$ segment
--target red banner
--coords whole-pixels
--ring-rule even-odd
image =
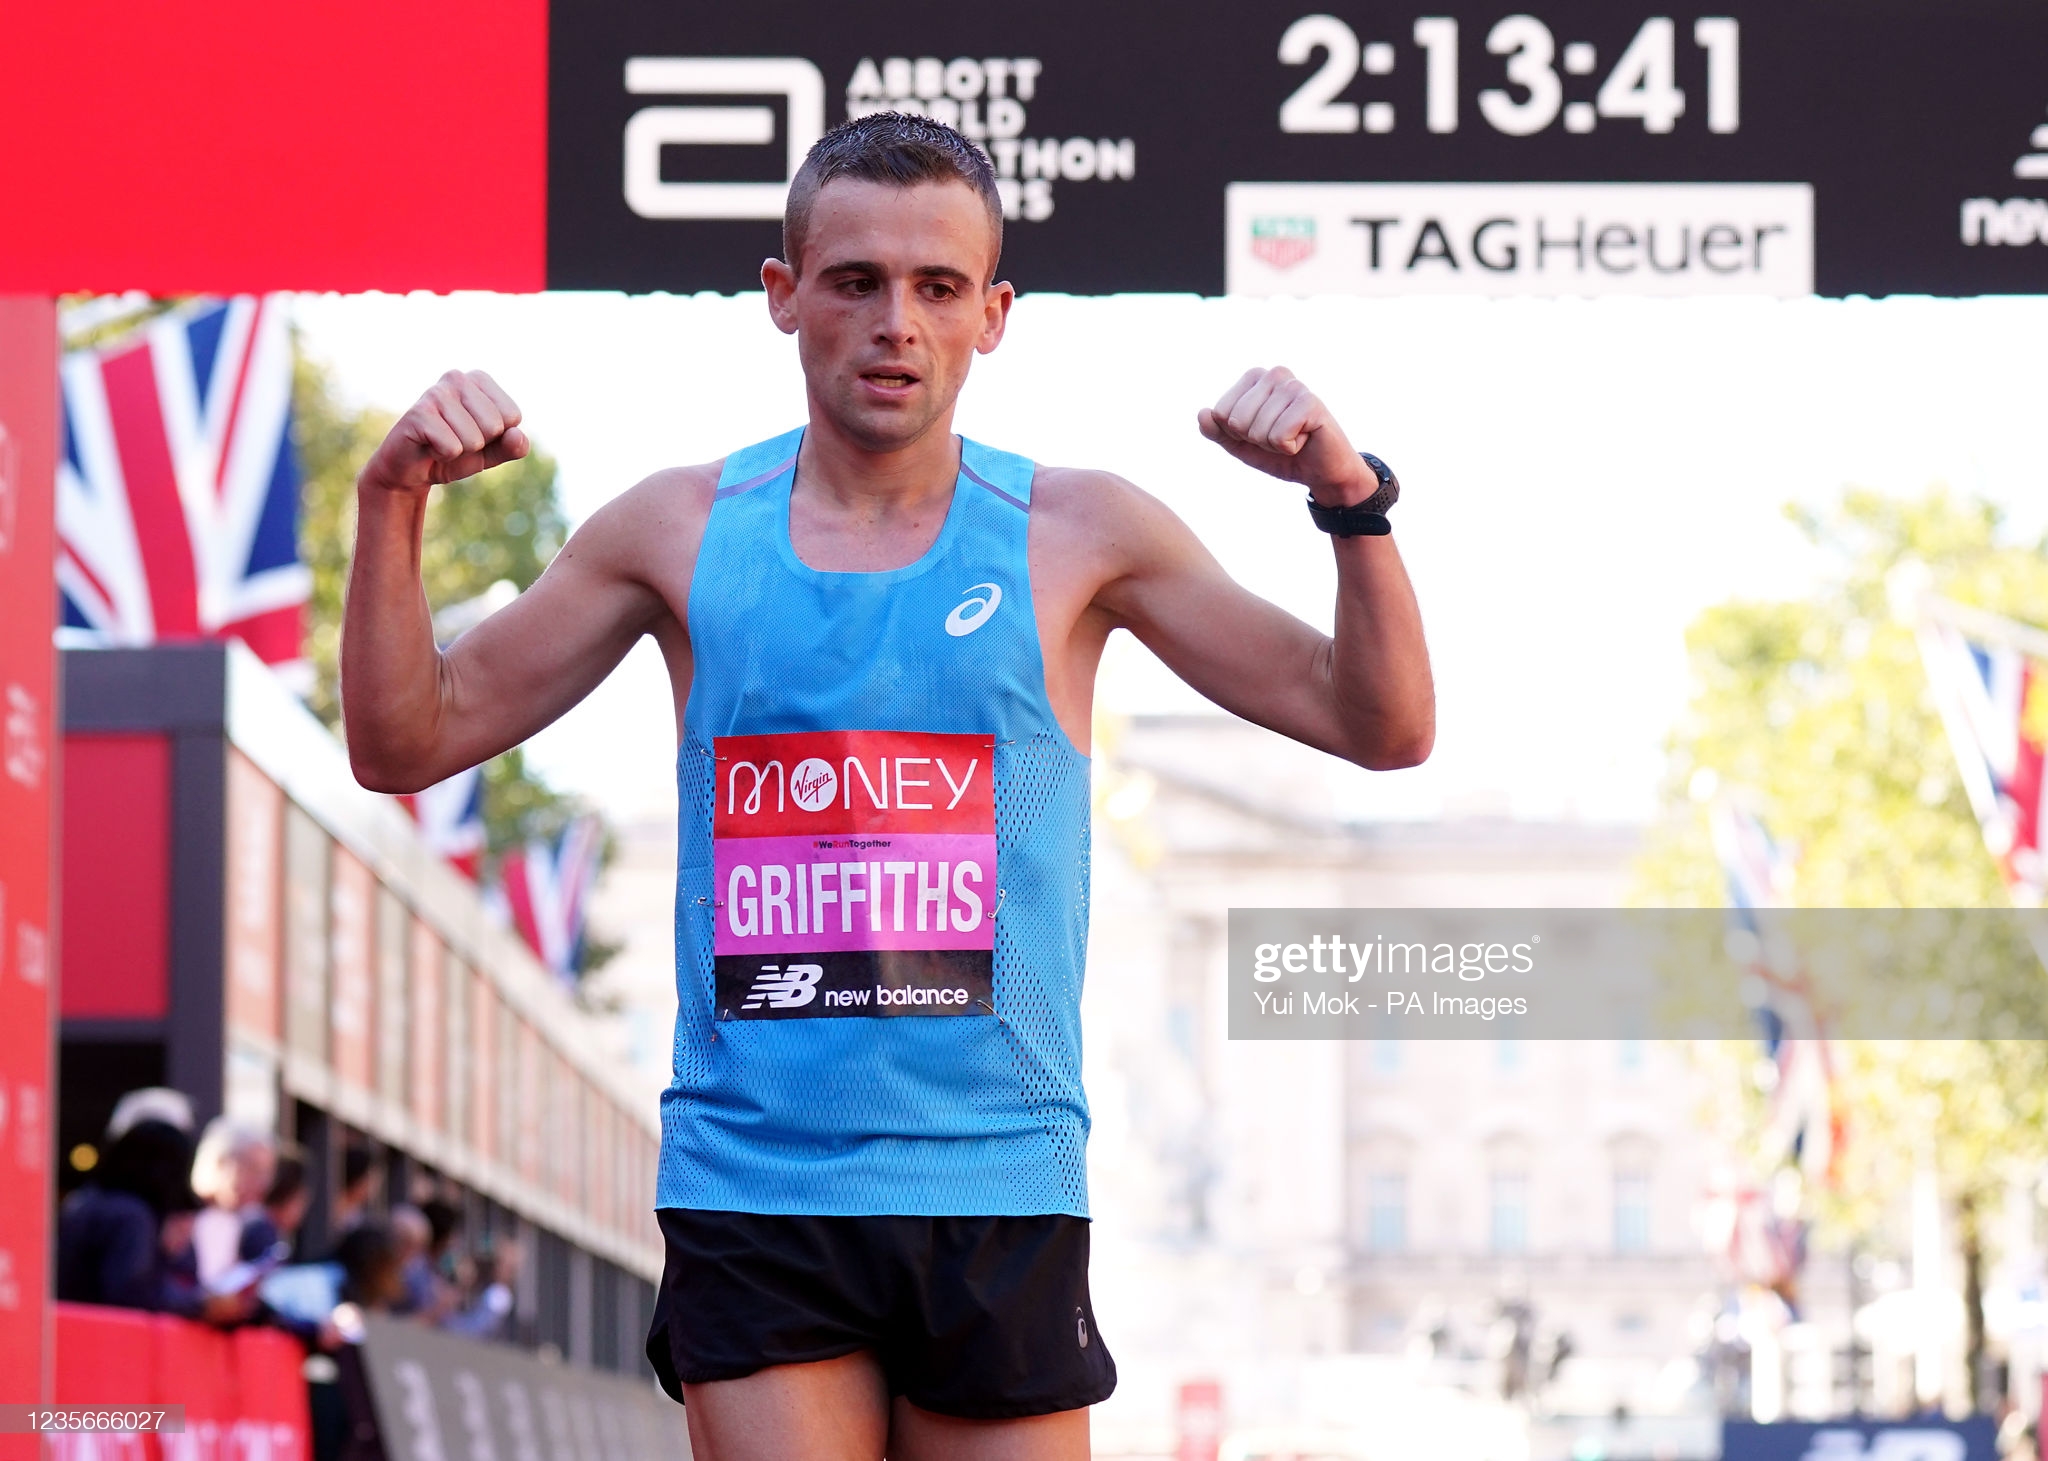
[[[0,238],[0,276],[10,288],[56,293],[75,290],[260,292],[278,288],[535,290],[542,287],[545,256],[547,6],[544,0],[320,0],[281,6],[250,0],[139,6],[116,0],[6,6],[0,16],[0,194],[14,223]]]
[[[1221,1383],[1211,1380],[1182,1382],[1178,1391],[1176,1411],[1178,1438],[1176,1454],[1177,1461],[1218,1461],[1223,1431],[1223,1399]]]
[[[58,338],[53,305],[49,300],[0,299],[0,1193],[0,1382],[6,1402],[32,1403],[48,1398],[48,1305],[52,1146],[51,982],[55,968],[53,903],[54,791],[57,769],[53,490]],[[0,1437],[0,1459],[34,1457],[33,1437]]]
[[[310,1443],[307,1389],[302,1373],[305,1351],[296,1340],[276,1330],[253,1328],[225,1332],[168,1316],[96,1306],[55,1305],[56,1361],[54,1405],[133,1408],[181,1404],[186,1412],[183,1432],[51,1434],[50,1461],[309,1461]]]

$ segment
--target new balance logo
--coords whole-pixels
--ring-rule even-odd
[[[742,1011],[756,1011],[766,1006],[781,1009],[798,1007],[807,1004],[815,998],[823,970],[819,964],[792,964],[785,967],[764,965],[742,1007]]]
[[[1961,241],[1964,246],[2023,247],[2034,245],[2048,246],[2048,199],[2021,197],[2005,198],[1978,197],[1964,200],[1961,210]],[[2030,151],[2018,157],[2011,168],[2015,178],[2024,181],[2048,181],[2048,124],[2035,125],[2029,139]]]
[[[2048,199],[2016,197],[2003,200],[1981,197],[1964,200],[1961,211],[1961,241],[1966,247],[1986,246],[2023,247],[2039,243],[2048,244]]]
[[[2035,126],[2030,137],[2030,151],[2017,159],[2012,167],[2015,178],[2023,180],[2037,180],[2048,179],[2048,124]]]

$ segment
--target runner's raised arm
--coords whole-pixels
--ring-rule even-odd
[[[954,432],[955,406],[975,360],[1000,346],[1015,290],[997,276],[1005,214],[987,154],[929,117],[880,113],[848,121],[814,145],[788,189],[782,254],[761,271],[773,325],[795,337],[808,408],[802,420],[711,465],[661,471],[591,516],[533,588],[444,651],[437,649],[418,570],[428,492],[527,450],[516,406],[484,375],[448,375],[399,424],[365,469],[341,660],[348,741],[360,780],[389,792],[428,785],[517,743],[584,696],[647,633],[667,657],[678,737],[677,1023],[655,1203],[666,1254],[646,1351],[703,1461],[1086,1460],[1089,1408],[1112,1393],[1117,1373],[1092,1305],[1080,1001],[1089,928],[1090,711],[1107,637],[1127,627],[1198,691],[1245,718],[1370,768],[1414,765],[1434,735],[1433,684],[1414,596],[1380,510],[1397,490],[1377,460],[1360,458],[1323,404],[1285,370],[1251,371],[1197,423],[1239,460],[1310,491],[1316,524],[1339,535],[1336,634],[1326,635],[1238,585],[1168,507],[1108,472],[1045,466]],[[1114,410],[1115,381],[1091,380],[1097,401]]]
[[[1149,531],[1131,536],[1140,547],[1124,577],[1106,586],[1099,598],[1182,679],[1230,712],[1375,771],[1414,766],[1428,756],[1435,735],[1433,682],[1416,599],[1392,536],[1332,537],[1339,577],[1333,638],[1236,584],[1182,522],[1146,498]],[[1365,504],[1380,488],[1379,481],[1322,402],[1285,368],[1250,370],[1197,420],[1202,433],[1248,466],[1306,488],[1320,506],[1335,508]]]
[[[346,601],[340,658],[345,734],[357,779],[372,790],[414,792],[518,744],[590,693],[642,634],[658,628],[665,602],[640,579],[633,550],[640,520],[656,507],[646,491],[631,492],[598,513],[577,532],[530,591],[443,651],[437,648],[421,574],[421,545],[430,490],[526,455],[529,445],[517,405],[483,372],[449,372],[400,419],[359,474],[357,536]]]

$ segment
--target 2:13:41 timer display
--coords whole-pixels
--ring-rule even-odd
[[[1678,84],[1679,23],[1670,16],[1649,16],[1610,64],[1591,99],[1567,99],[1568,78],[1595,77],[1603,61],[1594,44],[1579,39],[1560,44],[1550,26],[1531,14],[1513,14],[1496,21],[1484,37],[1486,82],[1474,96],[1479,116],[1497,132],[1509,136],[1534,136],[1560,122],[1568,133],[1589,134],[1605,123],[1638,124],[1646,133],[1669,134],[1688,116],[1701,117],[1708,132],[1732,135],[1740,126],[1739,25],[1733,17],[1700,17],[1691,24],[1691,41],[1705,54],[1705,104],[1689,111],[1687,94]],[[1362,38],[1354,28],[1332,14],[1313,14],[1294,21],[1279,38],[1278,59],[1287,66],[1309,66],[1321,52],[1321,62],[1285,100],[1278,111],[1280,131],[1293,134],[1392,133],[1400,119],[1390,100],[1342,101],[1356,76],[1385,77],[1395,73],[1400,52],[1391,40]],[[1431,133],[1453,133],[1460,127],[1460,23],[1450,16],[1416,18],[1410,37],[1423,73],[1423,126]]]

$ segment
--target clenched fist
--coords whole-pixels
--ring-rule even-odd
[[[1248,465],[1277,478],[1306,486],[1319,503],[1332,508],[1366,501],[1378,488],[1377,476],[1367,468],[1323,403],[1285,367],[1251,369],[1211,407],[1198,411],[1198,424],[1202,434]]]
[[[450,371],[438,380],[393,427],[364,468],[359,480],[362,486],[423,493],[431,487],[467,478],[491,467],[526,456],[531,444],[520,426],[521,410],[484,371]]]

